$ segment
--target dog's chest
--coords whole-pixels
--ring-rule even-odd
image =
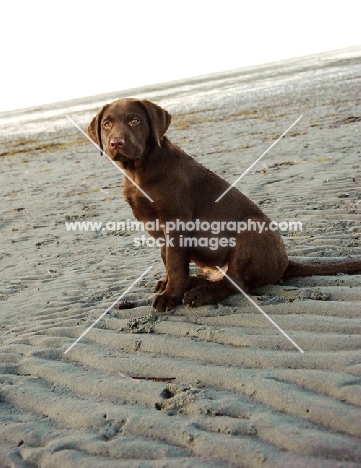
[[[141,194],[140,195],[138,190],[124,190],[124,195],[125,199],[131,207],[133,214],[138,220],[144,223],[157,219],[157,212],[152,205],[153,205],[151,201]]]

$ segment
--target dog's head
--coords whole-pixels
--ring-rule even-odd
[[[159,106],[147,100],[142,100],[130,98],[122,98],[104,106],[92,120],[88,127],[87,132],[92,139],[101,149],[105,148],[106,154],[116,161],[125,162],[138,159],[142,157],[146,149],[155,145],[161,146],[161,141],[171,122],[171,118],[170,114]]]

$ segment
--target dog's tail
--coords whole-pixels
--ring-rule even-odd
[[[361,261],[356,260],[333,264],[314,265],[307,264],[303,264],[295,262],[290,260],[289,264],[282,277],[284,279],[286,279],[300,276],[305,277],[305,276],[322,275],[333,275],[339,273],[345,273],[349,274],[361,272]]]

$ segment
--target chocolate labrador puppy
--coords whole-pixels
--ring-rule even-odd
[[[88,134],[127,174],[142,190],[138,189],[128,178],[124,179],[124,195],[136,218],[145,225],[150,235],[158,240],[166,272],[165,278],[156,284],[157,295],[153,304],[158,312],[170,311],[183,302],[195,306],[217,303],[228,296],[239,292],[231,282],[218,271],[217,266],[227,271],[227,275],[246,292],[253,288],[275,283],[282,278],[320,274],[353,273],[361,271],[361,260],[325,265],[303,265],[289,260],[280,233],[273,229],[270,219],[247,197],[233,187],[219,201],[214,202],[229,188],[230,184],[194,160],[164,136],[171,122],[171,115],[159,106],[147,100],[126,98],[117,100],[103,107],[92,120],[88,128]],[[189,277],[189,264],[191,260],[206,273],[206,277]],[[144,191],[152,200],[146,197]]]

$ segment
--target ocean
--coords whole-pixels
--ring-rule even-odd
[[[313,87],[318,89],[318,97],[322,88],[322,82],[326,79],[340,80],[360,76],[361,70],[361,46],[326,53],[229,71],[177,81],[80,98],[29,108],[0,113],[0,138],[4,142],[21,137],[39,136],[44,132],[49,133],[56,132],[71,125],[64,115],[69,115],[81,125],[86,125],[97,110],[106,103],[121,97],[137,97],[149,99],[164,107],[172,113],[190,112],[199,109],[213,108],[215,109],[230,106],[242,106],[268,95],[294,96],[304,87]],[[355,99],[361,90],[355,90]]]

